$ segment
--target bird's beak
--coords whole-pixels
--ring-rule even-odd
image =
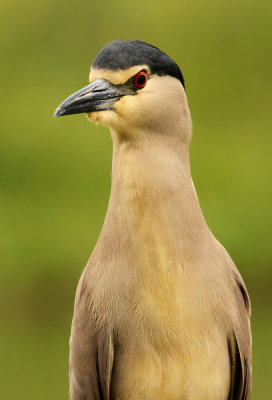
[[[115,85],[103,79],[97,79],[97,80],[83,88],[71,95],[59,105],[55,112],[53,116],[58,117],[71,114],[88,113],[95,111],[109,110],[113,110],[114,103],[118,100],[123,96],[130,94],[134,94],[131,89],[123,85]]]

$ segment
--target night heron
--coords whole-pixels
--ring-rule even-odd
[[[251,398],[251,359],[250,302],[243,280],[227,252],[210,231],[203,217],[191,178],[188,147],[191,134],[191,119],[186,97],[183,76],[177,64],[168,56],[157,48],[141,41],[118,41],[106,45],[95,58],[90,71],[90,84],[69,97],[56,109],[55,116],[86,113],[89,120],[109,127],[113,142],[112,184],[107,214],[98,242],[82,275],[77,289],[70,345],[70,392],[72,400],[242,400]]]

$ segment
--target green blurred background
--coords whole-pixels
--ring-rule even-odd
[[[170,0],[166,2],[139,0],[133,3],[122,0],[103,2],[99,1],[5,0],[0,3],[1,49],[1,133],[0,162],[1,166],[0,209],[1,260],[0,279],[0,398],[5,400],[68,399],[68,342],[75,289],[82,270],[95,244],[103,222],[109,196],[111,168],[111,138],[106,128],[92,126],[83,115],[56,119],[51,118],[54,110],[64,98],[88,83],[89,65],[104,43],[119,38],[144,40],[161,48],[178,62],[186,79],[186,87],[194,125],[194,132],[190,150],[193,177],[205,217],[213,232],[228,250],[241,272],[251,295],[254,354],[252,399],[272,399],[271,374],[272,303],[271,236],[271,138],[272,2],[266,0],[190,1]]]

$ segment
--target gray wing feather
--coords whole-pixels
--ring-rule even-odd
[[[230,391],[228,400],[249,400],[251,392],[252,369],[251,342],[250,326],[249,322],[250,314],[250,300],[244,284],[241,277],[236,273],[235,273],[237,299],[240,317],[240,323],[239,327],[234,327],[232,332],[228,339],[228,343],[231,367],[231,374]]]
[[[113,366],[114,350],[113,337],[112,332],[109,326],[104,326],[99,329],[95,329],[94,317],[87,305],[87,300],[86,289],[84,283],[84,272],[78,286],[75,303],[75,307],[70,342],[70,396],[72,400],[110,400],[110,391],[112,370]]]

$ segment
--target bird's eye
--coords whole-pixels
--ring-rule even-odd
[[[138,72],[135,76],[133,80],[133,83],[136,88],[140,89],[144,87],[145,87],[146,83],[147,83],[148,77],[146,72],[142,70],[143,71]]]

